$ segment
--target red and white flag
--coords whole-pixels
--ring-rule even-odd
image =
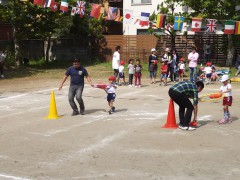
[[[58,2],[55,2],[53,0],[50,7],[53,12],[56,12],[58,10],[58,6],[59,6]]]
[[[191,31],[196,32],[200,32],[201,31],[202,19],[203,18],[192,18],[192,27]]]
[[[133,16],[133,10],[129,10],[125,9],[124,12],[124,14],[123,19],[124,23],[129,24],[132,22]]]
[[[74,16],[76,14],[76,10],[77,8],[76,7],[72,7],[71,14],[71,16]]]
[[[85,13],[85,8],[86,2],[82,1],[77,1],[77,5],[76,8],[77,6],[76,13],[77,14],[81,15],[80,16],[81,19],[84,15]]]
[[[64,12],[67,12],[68,10],[68,0],[61,0],[60,10]]]

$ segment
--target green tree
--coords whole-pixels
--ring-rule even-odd
[[[15,60],[21,63],[21,52],[19,51],[21,43],[21,40],[35,38],[40,39],[47,42],[47,47],[44,55],[47,62],[49,61],[50,38],[54,35],[58,36],[61,31],[58,30],[65,27],[70,17],[62,13],[58,12],[54,12],[49,8],[45,8],[35,5],[30,2],[21,2],[17,0],[10,1],[6,6],[0,6],[0,17],[7,22],[11,23],[13,27],[14,44],[15,54]]]
[[[207,18],[211,18],[223,20],[239,20],[240,16],[240,11],[238,10],[237,12],[236,7],[240,5],[240,0],[197,0],[199,1],[193,0],[183,0],[183,3],[187,6],[194,10],[190,15],[193,17],[199,16],[200,17]],[[226,47],[222,49],[227,49],[226,53],[228,58],[227,59],[226,63],[227,67],[232,65],[235,49],[236,43],[238,43],[236,40],[236,36],[234,35],[227,35],[228,42]],[[219,23],[223,23],[225,22],[221,22]]]
[[[155,13],[155,11],[150,17],[150,21],[155,21],[158,13],[167,15],[166,20],[166,26],[158,30],[161,32],[171,37],[171,48],[174,49],[175,47],[175,40],[177,31],[173,29],[174,21],[174,16],[182,16],[186,17],[188,16],[187,13],[177,13],[175,12],[176,6],[178,6],[182,4],[182,1],[180,0],[165,0],[160,4],[158,5],[157,10],[159,12]],[[160,35],[158,35],[155,33],[153,33],[153,29],[150,24],[149,30],[150,32],[150,33],[155,35],[156,37],[160,38]]]

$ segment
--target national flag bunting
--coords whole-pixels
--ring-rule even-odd
[[[80,16],[81,19],[84,15],[85,13],[85,8],[86,2],[82,1],[77,1],[77,5],[76,8],[77,6],[76,13],[77,14],[81,15]]]
[[[158,14],[157,17],[156,27],[159,28],[163,28],[165,26],[166,16],[161,14]]]
[[[68,0],[62,0],[61,2],[60,9],[61,11],[66,12],[68,11]]]
[[[130,10],[125,9],[124,11],[124,15],[123,19],[124,23],[129,24],[132,22],[133,16],[133,12],[134,11]]]
[[[100,15],[101,5],[99,4],[92,4],[92,9],[90,15],[92,17],[98,19]]]
[[[227,20],[226,22],[225,20],[225,25],[224,34],[234,34],[235,26],[235,22],[231,20]]]
[[[42,8],[43,4],[43,0],[34,0],[33,3],[35,5],[41,6]]]
[[[191,31],[196,32],[200,32],[201,31],[202,19],[203,18],[192,18],[192,26]]]
[[[76,14],[76,10],[77,8],[76,7],[72,7],[71,14],[71,16],[74,16]]]
[[[115,19],[116,22],[122,22],[123,21],[123,17],[121,16],[117,16]]]
[[[59,6],[58,2],[55,2],[53,0],[50,6],[51,10],[54,12],[56,12],[58,10],[58,6]]]
[[[149,19],[150,13],[142,12],[141,13],[139,25],[144,26],[148,26],[149,24]]]
[[[118,12],[118,8],[114,7],[109,7],[108,10],[108,15],[107,20],[115,20],[116,17]]]
[[[175,16],[174,19],[174,30],[182,30],[183,23],[184,21],[184,17],[179,17]]]
[[[215,19],[207,19],[208,22],[207,23],[206,32],[216,32],[217,26],[217,20]]]
[[[44,7],[50,7],[52,2],[52,0],[45,0],[44,3]]]
[[[235,30],[235,34],[240,34],[240,21],[236,21]]]

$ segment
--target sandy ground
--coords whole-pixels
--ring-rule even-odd
[[[237,180],[240,176],[240,130],[239,111],[240,85],[233,83],[234,104],[230,109],[233,119],[233,123],[220,126],[217,122],[223,115],[221,101],[213,102],[203,102],[199,104],[199,113],[198,118],[200,126],[196,131],[189,132],[176,129],[168,129],[162,128],[166,121],[169,102],[167,92],[169,87],[161,87],[156,84],[151,86],[145,80],[143,88],[132,88],[125,86],[118,87],[115,105],[118,111],[110,116],[106,111],[107,105],[105,91],[93,88],[87,85],[84,90],[84,98],[86,109],[86,115],[71,117],[71,110],[67,98],[68,86],[66,85],[60,93],[56,88],[60,80],[54,80],[49,81],[43,80],[37,81],[26,78],[22,78],[15,80],[0,80],[0,179],[26,180],[57,179],[63,180],[72,179],[100,179],[159,180],[171,179],[182,180],[201,180],[212,179]],[[58,113],[62,117],[56,120],[45,120],[49,109],[50,93],[54,89]],[[221,84],[207,85],[201,94],[216,92]],[[178,123],[178,109],[175,105],[176,117]]]

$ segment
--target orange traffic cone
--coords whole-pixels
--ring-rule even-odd
[[[49,111],[49,115],[45,118],[48,119],[56,119],[60,117],[57,112],[56,104],[55,100],[54,91],[52,91],[51,94],[50,106]]]
[[[165,125],[164,124],[163,128],[178,128],[178,124],[177,126],[176,121],[174,108],[174,104],[172,99],[170,99],[168,112],[167,121]]]

